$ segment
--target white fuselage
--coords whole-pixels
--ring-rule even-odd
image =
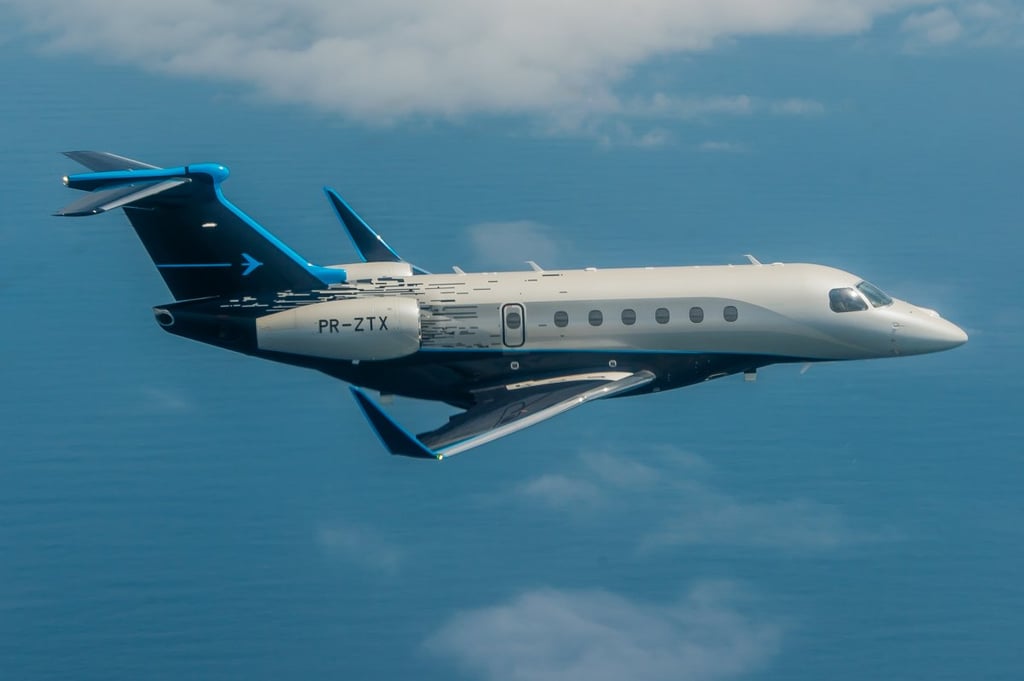
[[[505,353],[572,352],[747,355],[793,361],[844,360],[927,353],[955,347],[968,339],[963,331],[934,312],[878,293],[874,298],[859,291],[871,286],[853,274],[829,267],[806,264],[765,264],[647,268],[412,275],[402,263],[348,265],[350,279],[327,289],[279,298],[256,323],[260,349],[330,359],[387,360],[419,352],[486,351]],[[838,290],[846,295],[839,308],[830,298]]]
[[[847,272],[818,265],[780,264],[486,273],[412,276],[423,314],[423,349],[587,350],[735,353],[816,359],[857,359],[938,351],[966,342],[964,332],[933,312],[896,299],[890,305],[837,313],[829,306],[829,290],[855,286],[863,280]],[[519,328],[510,328],[509,315],[520,312]]]

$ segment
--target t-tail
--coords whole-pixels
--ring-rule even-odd
[[[222,164],[204,163],[168,168],[162,168],[106,152],[74,151],[65,154],[92,171],[64,177],[64,184],[70,188],[86,191],[87,195],[57,212],[58,216],[88,216],[119,208],[123,209],[176,300],[313,290],[346,280],[344,269],[314,266],[224,198],[220,186],[230,173]]]

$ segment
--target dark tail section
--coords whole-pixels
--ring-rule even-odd
[[[225,199],[219,187],[230,172],[223,165],[204,163],[172,168],[161,168],[105,152],[67,152],[68,156],[95,171],[64,177],[67,187],[91,192],[56,214],[68,216],[92,215],[117,208],[123,209],[176,300],[291,291],[308,291],[346,280],[344,270],[314,266]]]

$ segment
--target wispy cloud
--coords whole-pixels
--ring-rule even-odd
[[[791,116],[817,116],[825,113],[825,106],[820,102],[815,100],[803,98],[784,98],[786,99],[772,100],[766,104],[770,112],[776,115]]]
[[[555,508],[577,508],[601,503],[602,499],[601,490],[594,484],[588,481],[557,474],[546,474],[521,485],[517,490],[517,494],[526,499]]]
[[[822,550],[867,540],[871,536],[852,530],[834,508],[803,499],[767,502],[744,501],[694,482],[682,482],[677,485],[678,493],[674,501],[672,511],[660,525],[646,532],[641,539],[640,550],[648,550],[677,545],[717,544],[800,550]]]
[[[752,500],[729,494],[707,480],[714,474],[711,466],[697,455],[660,447],[650,464],[603,452],[590,452],[580,456],[573,470],[545,475],[516,486],[513,501],[570,513],[577,520],[589,514],[597,523],[607,514],[613,514],[620,524],[623,518],[632,518],[638,526],[631,533],[638,538],[636,549],[642,553],[682,545],[726,545],[796,551],[819,551],[890,538],[890,531],[864,531],[851,527],[836,508],[810,499]]]
[[[709,681],[745,675],[767,664],[780,648],[784,628],[779,621],[742,611],[746,601],[735,585],[727,582],[705,582],[695,585],[687,595],[673,604],[653,604],[634,601],[606,591],[569,591],[545,589],[524,592],[508,602],[458,613],[424,644],[429,652],[452,659],[471,674],[494,681],[619,681],[626,678],[641,681]]]
[[[174,388],[163,386],[145,386],[140,389],[142,398],[138,403],[141,408],[147,411],[165,413],[180,413],[192,411],[195,407],[191,399],[183,392]]]
[[[523,221],[490,222],[478,223],[465,228],[472,250],[472,256],[476,264],[485,267],[509,267],[515,269],[527,269],[526,260],[532,260],[543,266],[556,261],[560,250],[558,243],[551,228],[538,222],[521,220]]]
[[[594,117],[735,115],[758,108],[746,94],[700,97],[653,93],[634,99],[621,96],[637,67],[655,58],[708,50],[723,42],[748,36],[855,35],[868,30],[876,19],[920,3],[916,0],[783,0],[772,2],[684,0],[606,0],[597,8],[589,1],[542,2],[538,0],[392,0],[370,3],[347,0],[295,0],[288,2],[233,0],[185,0],[173,3],[133,3],[129,11],[121,0],[10,0],[7,4],[23,17],[25,31],[40,38],[45,48],[122,62],[156,72],[238,84],[275,99],[306,104],[374,125],[416,116],[456,119],[473,114],[523,115],[577,121],[577,128]],[[632,136],[638,146],[664,145],[664,134],[647,129]]]
[[[574,105],[550,110],[544,113],[536,130],[543,135],[577,137],[594,139],[603,147],[629,147],[655,149],[673,145],[676,139],[670,128],[679,122],[700,121],[728,118],[739,118],[761,115],[810,117],[822,114],[826,111],[824,104],[812,99],[795,97],[783,98],[756,97],[744,94],[722,95],[679,95],[660,91],[649,95],[626,98],[605,97],[597,101],[587,101],[584,106]]]
[[[384,538],[380,533],[365,527],[345,522],[336,522],[320,527],[316,533],[316,542],[329,554],[369,571],[380,572],[391,575],[398,572],[403,560],[402,550]]]
[[[737,142],[713,140],[708,140],[698,145],[697,149],[702,152],[717,153],[742,153],[747,151],[745,145]]]
[[[958,39],[963,32],[963,27],[953,12],[946,7],[940,7],[926,12],[911,14],[901,23],[901,29],[909,35],[908,44],[912,46],[919,46],[923,44],[934,45],[949,43]]]
[[[909,52],[922,52],[955,44],[960,44],[975,47],[1024,47],[1024,10],[1019,3],[1008,0],[995,0],[981,1],[968,0],[959,2],[952,2],[910,14],[901,23],[900,27],[906,38],[905,47]]]
[[[743,94],[724,96],[680,96],[659,92],[646,99],[631,99],[614,108],[611,112],[637,118],[649,118],[669,120],[684,120],[726,116],[741,117],[761,113],[789,116],[815,116],[825,112],[825,105],[816,100],[798,97],[778,98],[755,97]]]

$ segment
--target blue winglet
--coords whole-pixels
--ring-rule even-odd
[[[350,239],[355,247],[361,259],[365,262],[406,262],[345,202],[337,192],[328,187],[323,187],[324,191],[331,203],[337,215],[342,222]],[[429,272],[415,265],[409,264],[415,274],[429,274]]]
[[[331,203],[336,213],[344,225],[361,258],[366,261],[402,262],[402,258],[345,202],[337,192],[330,188],[324,186],[324,191]]]
[[[383,444],[394,455],[401,455],[415,458],[442,459],[441,455],[428,448],[413,435],[392,419],[364,392],[358,388],[351,386],[350,388],[358,404]]]

